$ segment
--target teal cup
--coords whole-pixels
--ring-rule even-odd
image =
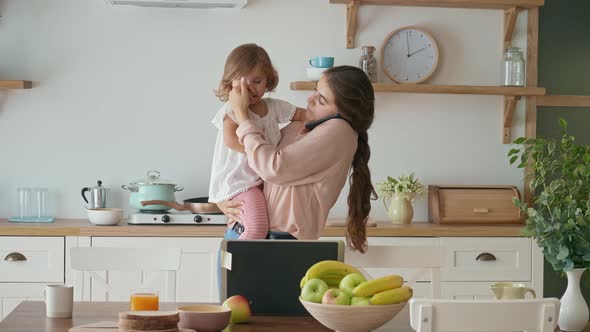
[[[309,62],[310,65],[317,68],[329,68],[333,67],[334,63],[334,57],[317,56],[310,59]]]

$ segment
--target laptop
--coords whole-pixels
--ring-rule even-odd
[[[252,313],[256,315],[309,315],[299,301],[300,291],[300,281],[310,266],[322,260],[334,260],[343,261],[345,245],[343,241],[332,241],[318,240],[314,241],[296,240],[223,240],[221,246],[222,253],[221,284],[221,302],[233,295],[244,295],[250,302]]]

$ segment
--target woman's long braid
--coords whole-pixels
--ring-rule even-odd
[[[367,247],[366,234],[366,224],[371,208],[370,199],[376,199],[377,195],[373,187],[368,162],[370,158],[370,150],[367,131],[373,122],[374,114],[374,92],[371,82],[363,71],[358,68],[350,66],[337,66],[324,72],[328,80],[328,84],[335,95],[335,99],[340,115],[347,119],[358,135],[358,145],[352,162],[351,173],[349,177],[350,189],[347,202],[349,207],[347,221],[347,243],[354,249],[364,253]]]

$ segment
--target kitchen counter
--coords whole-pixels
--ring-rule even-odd
[[[146,225],[129,225],[125,219],[116,226],[100,226],[94,225],[85,219],[57,219],[51,223],[20,223],[10,222],[6,219],[0,219],[0,236],[89,236],[124,237],[222,237],[225,230],[224,226],[190,225],[186,226],[176,225],[164,225],[160,226]],[[396,225],[386,222],[377,222],[376,227],[367,227],[367,236],[372,237],[521,237],[522,226],[507,225],[493,226],[466,226],[454,225],[450,226],[421,222],[417,222],[406,225]],[[339,226],[327,226],[320,236],[327,237],[340,237],[345,235],[346,228]],[[341,220],[329,220],[327,224],[333,223],[342,224]]]

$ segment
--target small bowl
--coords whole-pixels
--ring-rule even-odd
[[[212,305],[203,304],[199,305],[182,306],[177,308],[179,312],[180,320],[178,324],[179,328],[195,330],[201,332],[216,332],[224,330],[229,324],[231,316],[231,309],[218,305]]]
[[[330,329],[340,332],[365,332],[374,330],[388,322],[396,316],[406,305],[408,301],[397,304],[356,306],[344,305],[324,304],[309,302],[300,299],[300,301],[307,311],[319,322]]]
[[[323,73],[327,68],[308,67],[307,70],[307,78],[310,80],[314,81],[318,81],[321,77]]]
[[[88,218],[90,222],[96,225],[115,225],[119,223],[123,216],[123,209],[117,208],[98,208],[94,209],[88,209]]]

